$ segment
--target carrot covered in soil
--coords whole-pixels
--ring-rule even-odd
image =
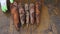
[[[36,9],[35,7],[36,11],[35,14],[36,12],[36,20],[37,26],[40,22],[40,15],[39,4],[37,1],[35,4]]]
[[[10,5],[11,16],[12,14],[14,24],[17,30],[19,30],[20,26],[18,25],[20,25],[19,20],[19,13],[17,9],[17,3],[15,1],[14,3]]]
[[[20,2],[19,4],[19,12],[21,24],[24,25],[25,23],[25,12],[22,4]]]
[[[26,18],[26,23],[28,27],[29,21],[29,7],[27,3],[26,2],[25,6]]]
[[[35,21],[34,16],[34,12],[35,14],[34,8],[34,4],[32,3],[31,2],[29,6],[30,16],[30,23],[33,24],[34,24],[34,19]]]

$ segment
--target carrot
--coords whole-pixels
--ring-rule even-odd
[[[19,28],[19,14],[17,8],[17,3],[15,1],[14,3],[10,5],[11,16],[12,16],[14,24],[17,30],[19,30],[20,26]]]
[[[29,11],[28,4],[26,2],[25,6],[26,18],[26,23],[28,27],[29,21]]]
[[[21,24],[24,25],[25,21],[25,12],[23,7],[21,3],[19,5],[19,12]]]
[[[30,23],[33,24],[34,22],[34,12],[35,14],[34,8],[34,4],[32,2],[29,6],[30,16]]]
[[[39,24],[40,22],[40,14],[39,7],[39,3],[37,1],[35,4],[36,10],[35,14],[36,12],[36,23]]]

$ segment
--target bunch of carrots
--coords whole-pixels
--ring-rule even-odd
[[[22,25],[23,26],[25,23],[28,27],[30,23],[32,26],[33,24],[37,24],[37,26],[40,22],[40,8],[39,10],[40,6],[40,3],[39,2],[31,3],[30,4],[26,3],[24,5],[21,3],[13,2],[15,3],[11,3],[10,6],[11,15],[13,19],[14,25],[18,31]]]

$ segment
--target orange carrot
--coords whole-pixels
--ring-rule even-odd
[[[11,15],[12,15],[14,24],[17,30],[19,30],[19,14],[17,8],[17,3],[15,1],[14,3],[10,5]]]
[[[39,24],[40,22],[40,16],[39,5],[37,1],[35,5],[37,6],[35,6],[36,8],[36,23]]]

